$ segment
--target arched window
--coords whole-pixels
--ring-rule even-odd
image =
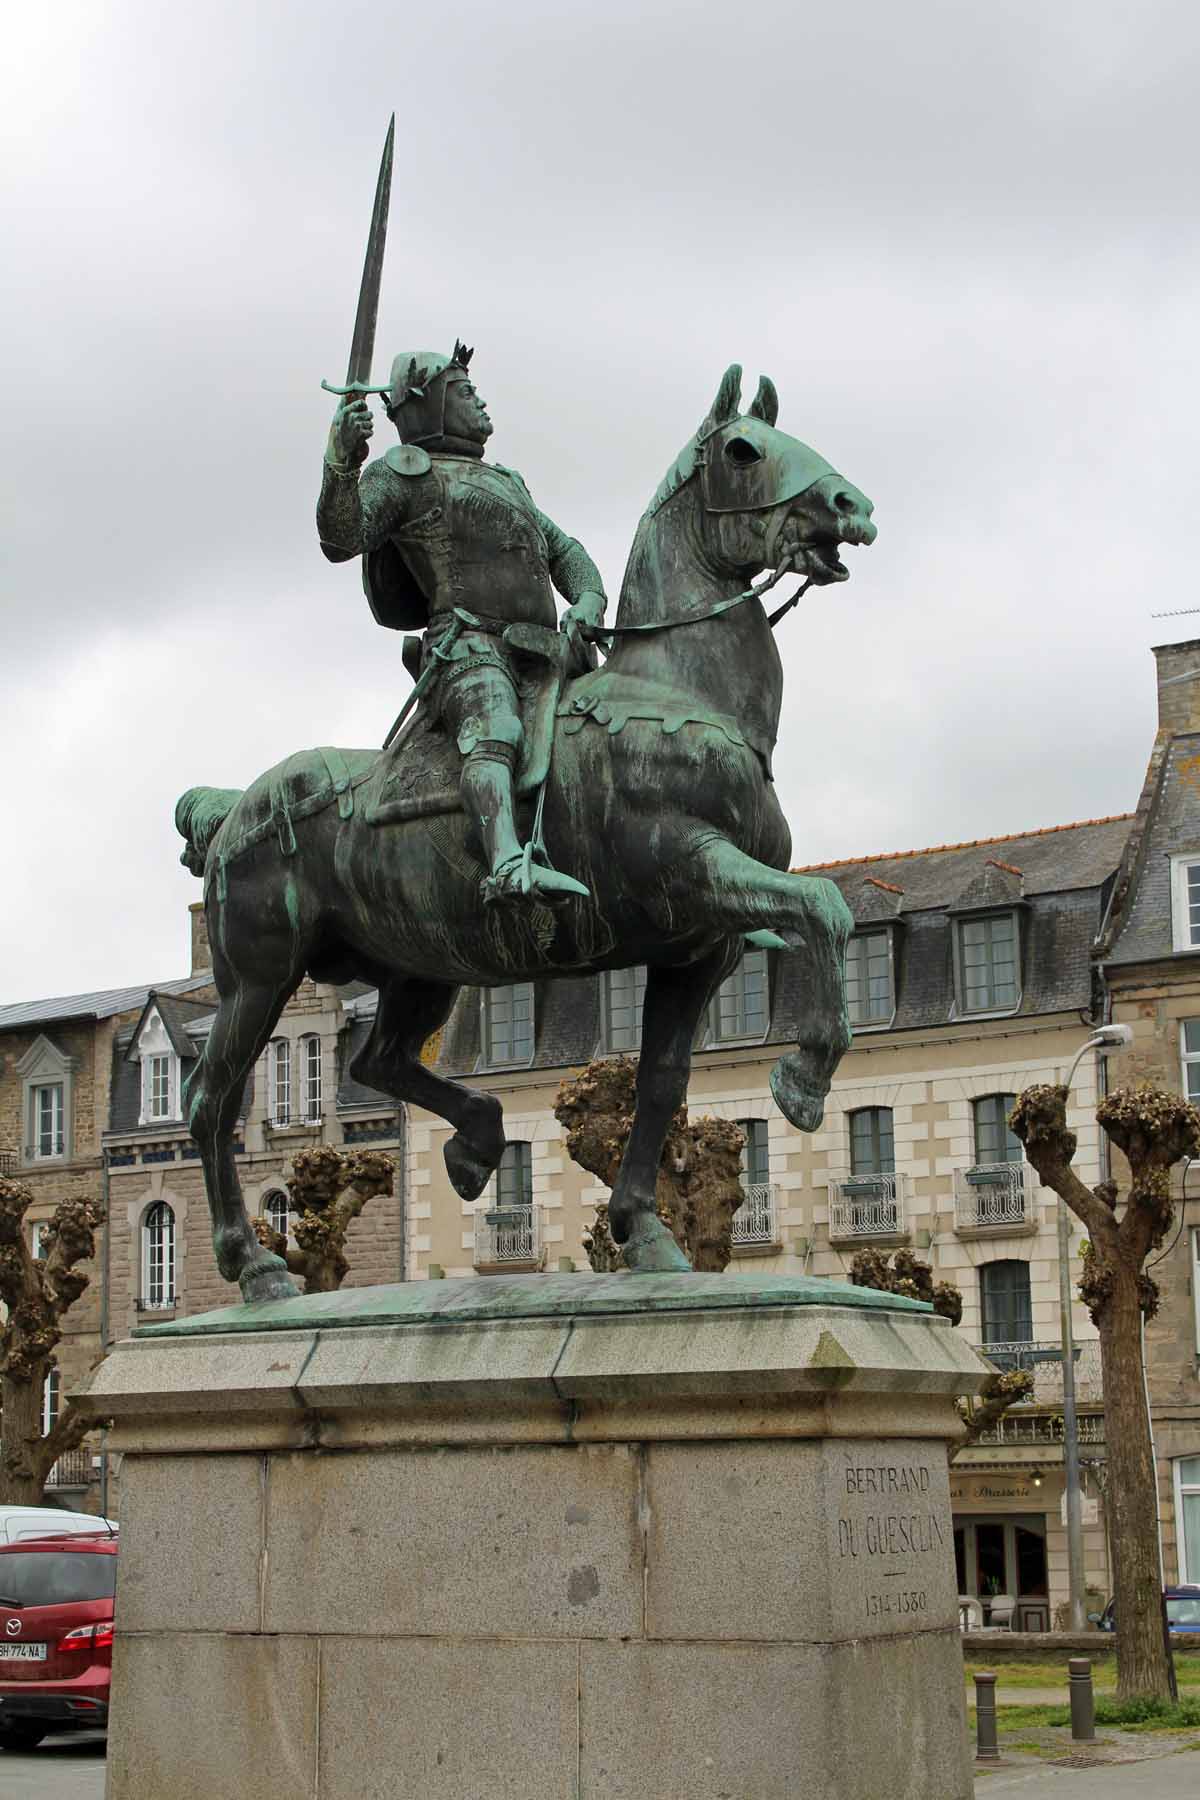
[[[1033,1341],[1029,1262],[1017,1259],[1001,1259],[983,1265],[980,1270],[980,1282],[983,1343],[988,1346],[1001,1346],[1027,1344]]]
[[[43,1391],[42,1426],[43,1436],[48,1435],[56,1423],[59,1416],[61,1397],[61,1378],[57,1365],[51,1364],[45,1379]]]
[[[299,1044],[302,1117],[306,1123],[318,1123],[322,1116],[322,1046],[320,1037],[314,1034],[301,1038]]]
[[[262,1215],[277,1234],[286,1238],[289,1231],[289,1207],[287,1194],[280,1189],[272,1189],[262,1199]]]
[[[1022,1162],[1023,1146],[1008,1126],[1008,1118],[1017,1097],[1009,1092],[982,1096],[973,1102],[975,1161],[977,1166],[984,1166]]]
[[[168,1309],[175,1304],[176,1294],[175,1217],[172,1207],[163,1200],[150,1207],[145,1216],[142,1231],[142,1307],[148,1310]]]
[[[851,1174],[855,1178],[891,1174],[895,1171],[893,1124],[893,1117],[891,1108],[868,1107],[849,1113]]]
[[[268,1071],[270,1115],[271,1122],[278,1127],[290,1124],[292,1115],[291,1080],[291,1044],[286,1038],[273,1039],[269,1047]]]

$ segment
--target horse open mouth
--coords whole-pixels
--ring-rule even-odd
[[[816,585],[825,585],[849,579],[850,571],[837,555],[841,540],[830,537],[808,541],[803,547],[807,578]]]

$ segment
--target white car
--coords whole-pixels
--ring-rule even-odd
[[[71,1533],[107,1531],[117,1532],[117,1523],[98,1516],[55,1508],[12,1505],[0,1505],[0,1544]]]

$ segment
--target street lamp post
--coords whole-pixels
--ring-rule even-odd
[[[1082,1632],[1086,1627],[1084,1558],[1078,1428],[1076,1402],[1070,1258],[1070,1226],[1066,1204],[1059,1198],[1057,1204],[1057,1231],[1063,1387],[1064,1442],[1070,1610],[1072,1632]],[[1134,1037],[1130,1026],[1110,1023],[1094,1032],[1077,1053],[1064,1085],[1069,1092],[1080,1062],[1089,1049],[1117,1050],[1127,1047]]]

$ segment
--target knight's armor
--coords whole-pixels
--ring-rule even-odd
[[[442,665],[428,701],[463,756],[463,800],[479,831],[492,868],[484,891],[492,898],[522,892],[517,876],[522,857],[513,822],[512,779],[523,735],[513,655],[502,634],[510,624],[557,625],[554,588],[572,605],[587,593],[603,597],[601,576],[585,550],[536,507],[522,478],[514,471],[484,461],[482,440],[448,436],[444,425],[449,384],[465,380],[470,353],[457,344],[451,359],[428,352],[394,359],[388,412],[403,441],[359,471],[326,458],[317,518],[322,550],[334,562],[362,554],[367,595],[377,622],[392,628],[425,628],[422,667],[436,650]],[[550,870],[534,869],[534,885],[543,892],[583,892],[579,884]]]

